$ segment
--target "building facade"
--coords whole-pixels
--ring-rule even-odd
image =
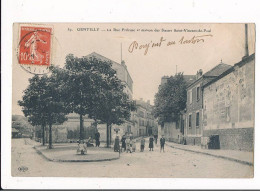
[[[254,72],[255,72],[254,68],[255,54],[247,57],[219,76],[204,86],[203,99],[204,103],[203,110],[203,136],[206,137],[215,134],[219,135],[220,145],[220,149],[236,149],[253,151],[254,133]]]
[[[232,66],[224,64],[225,63],[220,63],[220,64],[216,66],[212,69],[204,74],[203,74],[202,70],[199,70],[196,75],[196,80],[190,84],[187,88],[187,98],[185,114],[184,119],[185,125],[183,122],[184,130],[184,134],[186,142],[186,144],[196,145],[200,145],[201,144],[201,140],[203,127],[202,123],[203,109],[203,91],[202,89],[204,85],[208,83],[212,80],[220,75],[227,70],[232,67]]]
[[[133,120],[135,124],[135,128],[136,136],[146,136],[151,135],[158,134],[158,125],[156,120],[152,114],[153,107],[150,103],[150,101],[145,102],[143,99],[139,99],[141,100],[135,100],[137,108],[137,109],[133,114]]]

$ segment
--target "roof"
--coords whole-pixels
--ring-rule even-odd
[[[237,63],[233,66],[218,76],[204,85],[204,87],[206,87],[211,84],[222,78],[235,70],[235,67],[238,67],[236,66],[240,67],[251,61],[255,59],[255,53],[247,57],[244,57],[241,61]]]
[[[185,82],[186,80],[187,85],[188,85],[194,81],[195,81],[196,77],[196,75],[183,75]]]
[[[224,72],[233,67],[231,65],[223,64],[225,63],[221,63],[219,64],[204,74],[199,78],[193,82],[189,84],[187,88],[191,87],[194,84],[200,81],[205,80],[203,84],[207,84],[210,80],[211,82],[210,78],[212,79],[220,75]],[[207,80],[205,79],[208,78]]]
[[[225,64],[224,63],[220,63],[220,64],[216,66],[212,69],[205,73],[204,76],[208,77],[217,76],[218,76],[233,66]]]

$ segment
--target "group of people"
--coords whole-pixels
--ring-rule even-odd
[[[149,151],[153,151],[154,145],[154,141],[156,145],[157,143],[158,135],[153,135],[155,136],[150,136],[149,141]],[[162,137],[160,139],[160,152],[163,151],[164,153],[165,140],[164,135],[162,135]],[[144,140],[142,137],[141,141],[141,151],[145,150],[144,149],[144,145],[145,141],[142,141],[143,140]]]
[[[136,151],[136,142],[133,138],[132,134],[130,133],[131,134],[126,133],[126,134],[122,136],[121,141],[121,149],[120,146],[120,136],[118,133],[118,131],[116,131],[116,133],[114,137],[114,151],[119,152],[129,152],[131,153]],[[149,151],[153,151],[154,145],[154,143],[157,144],[158,135],[156,134],[154,135],[149,137]],[[160,152],[163,151],[164,153],[165,139],[163,135],[162,134],[162,136],[160,139]],[[95,137],[96,147],[99,147],[100,145],[100,134],[98,131],[95,133]],[[140,151],[143,152],[145,147],[145,140],[143,136],[140,141]]]
[[[122,146],[122,150],[120,151],[126,151],[127,153],[130,152],[130,153],[135,152],[136,148],[136,142],[132,137],[131,135],[123,135],[121,141]],[[150,136],[149,141],[149,151],[153,151],[154,145],[154,141],[156,145],[157,143],[158,134],[154,136]],[[160,152],[163,151],[164,153],[165,139],[163,135],[162,134],[162,137],[160,139]],[[143,152],[145,147],[145,140],[143,136],[140,141],[140,151]],[[118,147],[118,149],[114,151],[119,151],[120,147],[119,142],[119,140],[115,140],[115,146],[113,147]]]
[[[131,134],[129,135],[126,134],[122,136],[121,140],[122,150],[120,150],[125,152],[126,150],[127,154],[129,152],[131,153],[136,151],[136,142],[133,138]]]

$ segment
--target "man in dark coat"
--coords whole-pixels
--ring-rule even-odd
[[[162,136],[160,140],[160,153],[163,149],[163,153],[164,151],[165,139],[163,135]]]
[[[99,147],[100,143],[100,133],[97,131],[95,134],[96,147]]]
[[[152,135],[149,139],[149,148],[150,150],[148,151],[153,151],[153,145],[154,139]]]

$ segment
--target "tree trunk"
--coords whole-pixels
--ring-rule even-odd
[[[80,113],[80,140],[83,140],[83,134],[84,130],[83,123],[83,117]]]
[[[109,136],[110,138],[109,133],[110,125],[108,123],[107,126],[107,147],[108,149],[110,147]]]
[[[44,147],[45,143],[45,126],[43,125],[41,125],[42,129],[42,144]]]
[[[111,134],[113,134],[111,132],[112,124],[109,126],[109,141],[111,146],[112,140]]]
[[[53,148],[52,143],[52,126],[50,123],[49,128],[49,149],[52,149]]]

